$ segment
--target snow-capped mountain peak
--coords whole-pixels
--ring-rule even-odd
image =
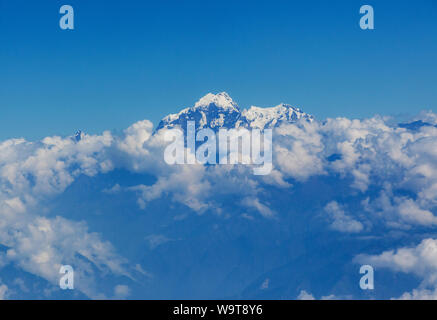
[[[251,128],[257,128],[261,129],[274,127],[278,125],[283,122],[295,122],[301,119],[304,119],[310,122],[314,121],[314,117],[301,111],[300,109],[287,104],[282,103],[274,107],[264,108],[252,106],[247,110],[243,110],[242,115],[244,117]]]
[[[225,91],[218,94],[209,93],[196,102],[193,107],[183,109],[178,114],[171,114],[162,119],[157,128],[157,130],[164,128],[172,128],[178,126],[185,130],[186,128],[187,121],[195,121],[197,129],[208,127],[217,130],[221,127],[225,127],[227,128],[234,127],[241,115],[241,112],[238,106]]]
[[[224,110],[233,111],[239,111],[239,107],[226,92],[220,92],[222,93],[215,94],[209,93],[196,102],[193,108],[195,109],[200,108],[207,108],[211,105],[214,105]]]
[[[238,106],[226,92],[215,94],[209,93],[197,101],[193,107],[183,109],[178,113],[169,115],[162,119],[157,128],[157,131],[163,128],[170,128],[179,127],[186,131],[187,121],[195,121],[196,129],[208,127],[216,131],[221,128],[238,128],[242,127],[263,129],[276,127],[282,123],[291,123],[299,121],[301,119],[312,122],[314,118],[310,115],[305,113],[298,108],[282,103],[274,107],[266,108],[257,107],[253,106],[246,110],[241,111]]]

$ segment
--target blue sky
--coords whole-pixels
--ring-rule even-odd
[[[437,298],[437,56],[437,5],[435,1],[213,1],[43,1],[0,1],[0,298],[17,299],[79,298],[188,299],[229,298],[292,299],[306,297],[346,299]],[[320,119],[342,117],[325,121],[296,120],[298,113],[284,107],[262,112],[251,110],[244,118],[248,127],[273,129],[272,153],[272,172],[266,176],[254,175],[250,165],[169,165],[165,160],[167,126],[155,132],[150,120],[156,124],[163,116],[191,105],[206,93],[226,91],[243,108],[253,105],[267,107],[287,101]],[[191,115],[197,126],[224,123],[225,128],[240,126],[227,95],[208,95]],[[375,7],[375,30],[365,32],[359,28],[359,7],[367,3]],[[64,31],[59,28],[59,8],[68,3],[75,9],[75,31]],[[59,266],[70,265],[75,269],[75,291],[59,290]],[[367,291],[360,287],[359,266],[368,264],[375,268],[375,290]],[[434,110],[416,117],[428,124],[396,126],[390,119],[373,115],[396,115],[401,120],[424,109]],[[78,128],[86,132],[75,140],[70,137]],[[188,119],[186,113],[171,122],[179,124]],[[13,137],[23,137],[37,141],[3,140]]]
[[[120,130],[141,119],[149,119],[156,123],[165,115],[191,105],[205,93],[227,91],[242,108],[252,105],[269,106],[284,102],[298,106],[320,119],[337,116],[366,117],[375,114],[414,114],[423,109],[437,110],[437,5],[434,1],[168,1],[19,1],[0,1],[0,109],[0,139],[23,136],[32,140],[55,134],[67,135],[79,128],[94,134],[107,129]],[[359,9],[362,4],[372,4],[375,10],[375,31],[363,31],[358,27]],[[69,3],[75,9],[75,31],[63,31],[58,27],[60,5]]]

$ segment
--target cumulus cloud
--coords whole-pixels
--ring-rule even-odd
[[[414,290],[410,293],[405,293],[399,298],[404,299],[423,299],[436,298],[437,286],[437,239],[428,238],[423,240],[415,247],[405,247],[394,250],[385,251],[378,255],[367,255],[363,254],[356,257],[357,262],[371,265],[375,267],[387,268],[397,272],[409,273],[420,277],[422,281],[419,288]]]
[[[314,295],[302,289],[297,298],[297,300],[317,300],[314,296]],[[321,296],[320,300],[338,300],[351,299],[351,297],[349,296],[338,296],[333,294],[329,294],[331,295]]]
[[[242,202],[246,207],[255,209],[257,211],[263,216],[268,218],[274,216],[275,213],[266,205],[262,204],[257,198],[245,197]]]
[[[274,168],[269,176],[256,177],[240,166],[203,166],[199,165],[179,166],[166,166],[163,161],[164,129],[151,136],[151,125],[146,121],[132,126],[126,130],[124,140],[116,143],[118,149],[128,154],[127,158],[131,169],[157,173],[157,182],[152,185],[139,185],[130,189],[138,194],[138,203],[143,209],[151,201],[167,196],[173,201],[181,203],[200,214],[208,210],[221,211],[221,202],[217,199],[230,193],[239,194],[243,200],[238,204],[249,209],[254,209],[265,217],[272,216],[274,212],[267,203],[262,201],[260,195],[271,186],[282,188],[293,188],[296,182],[304,182],[312,177],[328,175],[350,181],[351,194],[355,191],[364,196],[360,210],[362,214],[367,212],[369,218],[382,219],[388,227],[433,226],[437,220],[433,213],[437,194],[437,175],[435,147],[437,143],[437,128],[427,126],[415,132],[390,125],[388,119],[378,116],[373,118],[361,120],[352,120],[344,118],[329,119],[324,122],[307,122],[303,121],[291,124],[284,124],[274,130],[273,154]],[[326,210],[333,220],[333,229],[356,232],[363,230],[362,222],[350,215],[333,210]],[[367,195],[369,187],[380,190],[379,196]],[[414,198],[398,194],[404,190],[415,194]],[[152,148],[161,152],[151,152]]]
[[[125,188],[117,184],[103,192],[112,194],[125,190],[136,193],[139,207],[146,208],[150,202],[166,197],[171,201],[182,204],[194,212],[202,214],[208,211],[220,213],[230,200],[239,215],[255,212],[266,218],[276,217],[275,203],[266,199],[273,188],[291,190],[315,177],[329,177],[337,183],[347,183],[347,190],[332,185],[332,197],[337,199],[320,205],[333,230],[352,234],[364,232],[368,226],[384,224],[387,229],[433,228],[437,222],[437,127],[426,126],[414,131],[390,125],[386,118],[375,117],[370,119],[356,120],[341,118],[281,125],[273,132],[273,170],[269,176],[254,176],[251,169],[240,165],[181,165],[169,166],[163,160],[163,151],[166,145],[163,129],[153,135],[153,124],[147,120],[137,122],[125,130],[120,137],[104,131],[101,135],[83,135],[80,141],[71,138],[49,137],[37,142],[30,142],[23,139],[10,139],[0,143],[0,244],[8,248],[0,260],[0,264],[11,263],[54,284],[58,281],[59,265],[72,262],[77,266],[77,276],[86,280],[78,288],[92,298],[101,296],[93,284],[93,269],[106,270],[114,274],[129,276],[126,259],[117,253],[111,244],[88,228],[85,222],[78,222],[59,217],[46,217],[44,203],[62,192],[82,175],[92,177],[119,168],[134,172],[153,174],[157,180],[150,185],[142,184]],[[436,274],[432,262],[425,259],[435,244],[432,239],[427,239],[416,248],[407,248],[373,257],[375,263],[386,263],[387,267],[424,276],[426,284],[434,285],[434,280],[427,274]],[[434,287],[422,291],[412,292],[409,297],[434,294]],[[353,210],[341,201],[347,197],[355,197]],[[431,113],[426,113],[426,121],[432,121],[437,117]],[[369,225],[360,219],[364,215]]]
[[[130,294],[130,290],[128,286],[126,285],[117,285],[114,289],[114,298],[117,299],[126,299]]]
[[[77,278],[85,277],[87,281],[79,281],[78,289],[91,297],[102,297],[93,286],[93,268],[106,269],[115,274],[130,276],[124,265],[127,261],[117,254],[110,243],[106,242],[97,234],[90,232],[84,222],[76,222],[59,217],[49,218],[44,216],[45,209],[41,203],[60,194],[80,176],[85,175],[92,177],[100,173],[106,173],[116,168],[124,168],[131,171],[155,173],[158,181],[151,186],[139,185],[128,189],[138,193],[138,204],[145,209],[148,202],[166,195],[199,213],[209,209],[220,212],[221,206],[217,195],[224,196],[238,194],[247,197],[239,204],[243,207],[260,212],[263,216],[270,216],[274,213],[256,197],[260,193],[259,182],[250,176],[247,168],[236,166],[210,167],[198,166],[169,166],[163,162],[163,149],[165,145],[162,131],[152,135],[153,126],[148,120],[135,123],[125,130],[122,136],[116,137],[109,132],[105,132],[101,135],[82,135],[79,141],[71,138],[49,137],[37,142],[29,142],[23,139],[11,139],[0,143],[0,228],[0,243],[8,248],[3,260],[13,263],[26,271],[39,276],[54,284],[57,284],[59,267],[64,263],[76,265],[75,273]],[[282,179],[280,171],[276,171],[270,183],[285,186],[289,185]],[[122,189],[117,183],[113,188],[103,191],[110,194],[118,192]]]
[[[355,220],[346,214],[344,210],[336,201],[332,201],[325,206],[325,210],[328,214],[332,220],[331,227],[333,229],[342,232],[346,232],[355,233],[359,232],[363,230],[363,224],[360,222]]]
[[[9,292],[8,291],[8,286],[5,285],[0,282],[0,300],[6,300],[8,296]]]
[[[315,297],[311,294],[305,291],[306,290],[301,290],[301,291],[298,296],[297,299],[298,300],[315,300]]]
[[[153,234],[148,236],[145,238],[149,243],[149,246],[152,250],[161,245],[170,241],[174,241],[173,240],[163,235],[157,234]]]
[[[301,121],[300,125],[293,124],[284,125],[275,130],[274,151],[275,164],[283,174],[298,180],[303,181],[311,176],[325,173],[322,154],[324,147],[322,141],[322,137],[320,133],[320,125],[316,122],[309,123]]]
[[[402,300],[437,300],[437,289],[432,290],[422,289],[413,289],[411,293],[410,292],[406,292],[397,299]]]
[[[44,216],[45,209],[40,202],[63,192],[79,175],[93,176],[100,172],[106,172],[113,168],[112,163],[105,153],[113,142],[113,138],[108,131],[99,136],[85,136],[78,142],[70,138],[48,137],[39,142],[28,142],[22,139],[7,140],[0,144],[0,243],[7,248],[5,259],[26,271],[41,277],[56,285],[58,281],[59,269],[62,264],[74,264],[76,278],[84,281],[77,281],[79,290],[93,298],[100,294],[93,285],[93,272],[92,266],[101,270],[106,269],[117,274],[128,275],[123,265],[126,261],[116,254],[111,245],[100,238],[97,234],[89,232],[85,222],[74,222],[61,217],[49,218]]]

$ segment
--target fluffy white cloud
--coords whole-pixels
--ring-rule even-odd
[[[93,176],[119,168],[156,175],[157,181],[151,185],[140,185],[127,189],[137,193],[139,206],[146,208],[149,202],[166,197],[199,213],[209,210],[221,213],[224,205],[231,197],[241,212],[254,211],[265,217],[275,216],[276,212],[263,196],[272,188],[292,188],[315,176],[330,176],[338,180],[350,181],[350,194],[364,198],[353,211],[346,213],[345,207],[339,200],[328,203],[324,210],[334,230],[361,234],[368,226],[357,217],[358,211],[368,219],[385,223],[387,228],[435,227],[437,220],[437,128],[429,126],[413,131],[388,125],[387,119],[376,117],[364,120],[330,119],[324,122],[302,122],[284,125],[274,130],[273,158],[274,168],[270,176],[254,176],[251,169],[244,166],[220,165],[216,166],[182,165],[169,166],[163,160],[165,144],[164,129],[153,135],[153,125],[147,120],[138,122],[126,129],[121,137],[117,137],[108,132],[98,135],[84,135],[80,141],[69,138],[48,137],[38,142],[29,142],[23,139],[11,139],[0,143],[0,244],[7,247],[7,253],[3,259],[47,280],[53,284],[57,282],[59,265],[73,261],[78,267],[76,276],[87,278],[80,290],[92,297],[100,297],[93,285],[92,267],[108,270],[112,273],[129,276],[124,259],[118,255],[110,244],[87,228],[86,223],[73,221],[59,217],[47,218],[42,203],[61,193],[81,175]],[[404,254],[413,260],[422,254],[416,249],[381,255],[379,262],[385,257],[397,262]],[[117,184],[113,189],[106,191],[114,194],[124,188]],[[426,113],[427,119],[436,119],[434,114]],[[334,196],[339,193],[333,185]],[[427,262],[428,272],[433,264]],[[429,277],[420,273],[429,281]]]
[[[306,290],[301,290],[301,291],[298,296],[297,299],[298,300],[315,300],[315,297],[311,294],[305,291]]]
[[[114,298],[117,299],[126,299],[130,294],[130,290],[128,286],[126,285],[117,285],[114,289]]]
[[[274,216],[275,212],[271,210],[268,206],[260,202],[258,198],[247,197],[243,199],[242,204],[249,208],[252,208],[259,212],[262,216],[269,218]]]
[[[169,238],[164,235],[158,234],[152,234],[144,238],[149,242],[149,245],[150,249],[154,249],[160,245],[168,242],[173,240]]]
[[[356,261],[360,263],[372,265],[374,267],[388,268],[394,271],[413,274],[421,278],[422,282],[419,288],[414,290],[410,293],[405,293],[399,298],[406,299],[433,299],[437,298],[437,239],[427,238],[415,247],[407,247],[386,251],[378,255],[360,255],[356,257]]]
[[[351,120],[343,118],[329,119],[322,124],[317,122],[285,125],[277,129],[274,155],[275,167],[282,175],[301,181],[316,175],[339,175],[343,179],[350,179],[351,195],[354,189],[365,196],[370,187],[380,191],[378,196],[369,195],[360,210],[370,213],[372,218],[386,220],[387,226],[403,228],[410,226],[434,226],[437,221],[435,214],[437,203],[437,127],[426,126],[414,131],[388,125],[388,119],[376,117],[371,119]],[[433,114],[427,113],[428,118]]]
[[[325,206],[325,210],[328,214],[332,220],[331,227],[335,230],[342,232],[346,232],[355,233],[362,231],[364,227],[361,222],[355,220],[346,214],[344,210],[336,201],[332,201]]]
[[[5,285],[0,282],[0,300],[6,300],[8,296],[9,292],[7,291],[9,291],[8,286]]]
[[[295,124],[284,125],[276,129],[274,132],[273,156],[275,160],[275,166],[285,175],[301,181],[305,180],[311,176],[325,173],[323,162],[323,153],[324,147],[322,141],[322,137],[320,133],[320,125],[316,122],[308,123],[302,121],[299,125]]]
[[[113,142],[113,138],[108,131],[99,136],[84,136],[82,140],[77,142],[70,138],[48,137],[39,142],[34,143],[19,139],[3,141],[0,145],[0,244],[7,248],[5,259],[26,271],[41,277],[56,285],[59,280],[59,269],[62,264],[74,264],[77,288],[90,297],[102,296],[93,285],[94,277],[93,267],[99,270],[105,270],[122,275],[129,275],[123,265],[126,261],[116,254],[110,244],[102,240],[97,234],[89,232],[85,223],[71,221],[60,217],[50,218],[45,217],[45,208],[41,205],[42,201],[61,193],[80,175],[92,176],[100,172],[106,172],[112,169],[112,162],[106,155],[106,151]]]
[[[397,299],[402,300],[437,300],[437,289],[432,290],[424,289],[413,289],[411,293],[410,292],[406,292]]]
[[[329,175],[351,180],[350,189],[366,194],[370,186],[381,190],[379,197],[369,196],[362,204],[361,213],[369,213],[372,218],[381,219],[386,222],[388,227],[433,226],[437,220],[433,213],[437,194],[437,161],[435,153],[437,142],[437,128],[427,127],[414,131],[391,126],[386,118],[376,117],[370,119],[352,120],[344,118],[330,119],[322,123],[316,121],[282,125],[274,130],[273,156],[274,168],[269,176],[256,177],[240,166],[226,166],[204,167],[199,165],[169,166],[163,162],[164,134],[165,130],[160,130],[156,135],[151,135],[152,127],[148,121],[139,122],[126,130],[124,139],[116,142],[114,154],[123,161],[113,162],[137,171],[154,172],[159,179],[152,186],[140,185],[131,189],[139,194],[138,202],[144,209],[149,202],[168,195],[172,201],[182,203],[195,211],[201,213],[209,209],[220,211],[221,205],[217,198],[232,193],[241,195],[242,200],[239,204],[249,209],[254,209],[264,216],[271,216],[273,211],[266,203],[261,202],[260,195],[270,186],[285,188],[293,188],[293,180],[304,182],[314,176]],[[335,220],[334,229],[352,232],[356,232],[363,229],[361,223],[351,215],[345,215],[331,210],[328,214]],[[415,194],[416,199],[396,194],[401,190],[406,190]]]
[[[304,290],[301,290],[300,294],[298,295],[297,300],[316,300],[316,299],[313,294],[309,293]],[[331,295],[323,296],[319,299],[322,300],[338,300],[351,299],[351,297],[349,296],[337,296],[333,294],[329,294]]]

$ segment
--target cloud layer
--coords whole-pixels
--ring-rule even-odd
[[[0,244],[6,248],[3,257],[3,266],[10,263],[27,272],[42,278],[56,286],[59,276],[59,266],[74,263],[80,291],[90,298],[126,297],[130,292],[129,288],[120,284],[110,292],[101,292],[96,283],[96,269],[133,279],[134,261],[129,261],[114,249],[113,245],[88,228],[86,221],[77,221],[59,216],[48,216],[47,203],[65,190],[81,176],[92,177],[119,169],[137,173],[154,175],[155,183],[129,186],[114,185],[107,193],[114,194],[125,192],[134,194],[139,208],[146,210],[153,201],[165,198],[176,204],[184,206],[187,212],[195,214],[240,215],[270,220],[278,218],[279,210],[272,190],[296,190],[316,177],[328,177],[347,186],[346,192],[333,185],[332,194],[321,206],[317,213],[330,232],[355,236],[382,236],[388,232],[397,232],[417,235],[425,230],[432,234],[437,223],[437,127],[426,126],[413,130],[392,125],[390,119],[377,116],[371,119],[357,120],[341,118],[281,125],[273,132],[273,172],[267,176],[254,176],[250,167],[239,165],[181,165],[169,166],[163,161],[165,128],[153,134],[153,125],[146,120],[135,123],[118,136],[108,132],[98,135],[83,135],[80,141],[67,137],[49,137],[37,142],[30,142],[23,139],[11,139],[0,143]],[[413,273],[422,279],[422,287],[402,296],[407,298],[436,297],[435,240],[428,238],[420,242],[414,247],[385,252],[373,256],[357,255],[375,265],[403,272]],[[429,111],[418,117],[435,125],[437,116]],[[7,297],[8,287],[0,283],[0,298]]]

